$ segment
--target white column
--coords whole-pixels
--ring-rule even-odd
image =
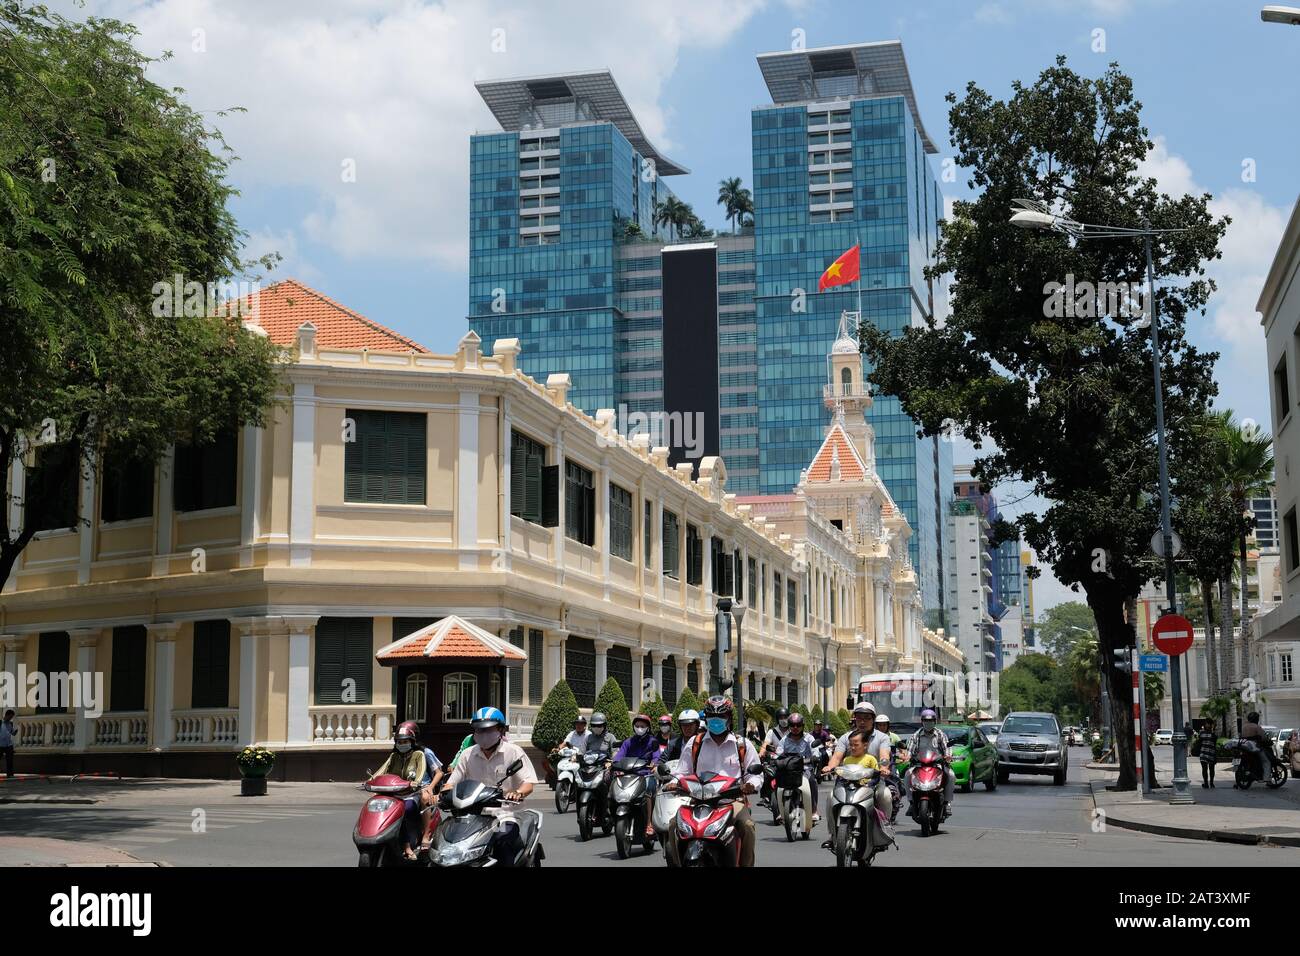
[[[174,500],[174,467],[175,449],[174,445],[169,445],[161,458],[158,468],[157,493],[157,505],[154,528],[155,533],[153,567],[153,576],[166,576],[169,572],[169,558],[173,548]]]
[[[17,680],[19,657],[24,652],[26,637],[14,635],[0,635],[0,669],[5,673],[11,675],[15,692],[12,701],[4,701],[4,708],[11,707],[17,708],[19,702],[17,692]]]
[[[566,518],[566,472],[563,441],[564,434],[562,426],[556,430],[552,448],[553,458],[552,464],[557,466],[557,526],[552,530],[554,563],[561,583],[565,566]]]
[[[607,662],[607,652],[613,646],[613,642],[605,639],[597,639],[592,642],[595,650],[595,679],[596,693],[598,694],[603,687],[608,677]]]
[[[600,530],[597,546],[600,552],[601,576],[605,598],[608,599],[610,594],[610,554],[611,536],[609,503],[610,493],[609,469],[603,462],[597,473],[596,488],[596,517]],[[633,557],[634,561],[638,556],[634,553]]]
[[[459,398],[458,426],[457,505],[457,546],[459,554],[459,567],[463,570],[478,570],[478,494],[479,456],[479,394],[475,392],[461,392]]]
[[[503,395],[498,398],[500,412],[498,418],[498,453],[499,523],[498,541],[501,554],[497,556],[497,568],[508,572],[511,568],[511,505],[510,469],[514,466],[510,459],[511,433],[510,399]],[[519,678],[524,684],[526,697],[527,680],[522,673]]]
[[[550,688],[564,677],[564,642],[569,632],[561,630],[547,632],[545,639],[546,649],[546,665],[544,671],[544,694],[549,692]]]
[[[153,690],[152,736],[154,747],[168,748],[172,743],[175,673],[175,641],[179,625],[173,622],[147,624],[146,628],[153,641]]]
[[[253,565],[253,546],[260,535],[260,524],[258,518],[261,484],[261,452],[263,429],[247,424],[243,429],[243,455],[240,493],[241,509],[241,550],[239,560],[241,568]]]
[[[93,682],[93,676],[96,672],[96,652],[101,630],[88,628],[69,630],[70,644],[76,651],[76,671],[80,674],[83,685],[88,676]],[[85,750],[93,739],[93,718],[86,716],[82,700],[73,702],[74,726],[74,740],[73,749],[77,751]],[[101,710],[108,710],[108,700],[99,700],[98,705]]]
[[[703,604],[702,611],[707,614],[712,613],[713,609],[712,597],[713,587],[713,568],[715,557],[713,550],[712,530],[710,525],[701,526],[702,544],[708,557],[702,562],[701,597]]]
[[[88,469],[80,476],[78,522],[79,546],[79,554],[77,574],[77,584],[89,583],[94,550],[95,533],[98,517],[95,507],[95,477],[97,470]]]
[[[651,571],[653,576],[655,597],[662,603],[664,596],[663,549],[663,500],[657,497],[653,502],[652,513],[652,519],[654,523],[653,532],[652,566]],[[656,689],[661,689],[658,672],[656,672]]]
[[[231,619],[231,626],[239,634],[239,690],[238,741],[241,746],[248,746],[257,742],[256,727],[258,716],[258,687],[259,669],[257,665],[258,638],[254,623],[260,619],[248,618]]]
[[[651,656],[652,662],[652,671],[655,688],[655,692],[662,696],[663,688],[663,667],[664,655],[661,651],[655,650],[646,651]],[[670,705],[673,702],[665,701],[665,703]]]
[[[314,384],[301,382],[294,385],[293,406],[290,524],[290,565],[295,566],[311,566],[314,526],[315,439],[316,407]]]
[[[874,618],[873,622],[874,642],[878,647],[882,642],[887,632],[885,621],[884,596],[883,589],[879,580],[873,580],[872,587],[874,602]]]
[[[309,709],[311,700],[310,659],[311,640],[319,617],[287,617],[283,621],[288,628],[289,660],[286,743],[290,745],[309,745],[312,741],[312,729]]]
[[[686,656],[685,652],[676,652],[674,655],[674,667],[676,674],[676,685],[678,697],[680,696],[683,690],[687,685],[687,669]]]

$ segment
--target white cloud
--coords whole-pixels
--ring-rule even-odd
[[[174,58],[154,68],[157,82],[184,87],[189,104],[205,112],[240,105],[249,111],[215,120],[241,159],[233,175],[241,185],[293,189],[309,197],[310,209],[299,226],[307,236],[346,256],[430,261],[438,267],[462,271],[467,263],[469,134],[498,127],[472,85],[475,80],[609,67],[653,143],[676,159],[660,95],[682,48],[712,48],[728,40],[763,4],[765,0],[728,0],[709,4],[670,0],[654,4],[530,3],[520,0],[489,6],[469,0],[427,4],[406,0],[319,0],[310,4],[269,4],[255,0],[92,0],[85,9],[70,7],[69,16],[110,15],[133,23],[140,29],[139,47],[148,52],[174,51]],[[355,182],[343,182],[343,161],[355,161]],[[504,51],[493,52],[494,37],[504,41]],[[194,51],[198,29],[205,51]]]

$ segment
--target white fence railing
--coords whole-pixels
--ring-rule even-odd
[[[145,746],[148,741],[148,713],[144,711],[107,714],[94,719],[93,744],[97,746]]]
[[[387,742],[392,736],[395,718],[395,706],[334,706],[325,705],[309,707],[313,728],[312,735],[314,744],[357,743]]]
[[[56,714],[17,717],[15,721],[16,739],[16,746],[19,751],[47,749],[64,749],[72,746],[75,739],[75,719],[72,715]]]
[[[172,716],[173,740],[174,745],[235,745],[238,741],[238,710],[234,708],[212,708],[174,711]]]

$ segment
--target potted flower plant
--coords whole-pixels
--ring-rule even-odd
[[[241,776],[241,795],[265,795],[267,791],[266,778],[273,767],[275,759],[275,752],[263,747],[250,746],[243,749],[236,757]]]

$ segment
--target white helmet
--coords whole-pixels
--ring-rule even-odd
[[[890,718],[888,714],[883,713],[877,714],[875,719],[877,724],[882,723],[891,723]]]
[[[864,700],[857,703],[853,710],[853,714],[861,714],[863,713],[872,715],[874,717],[876,713],[874,706],[869,702]]]
[[[678,722],[700,722],[700,717],[698,711],[691,709],[684,709],[678,716]]]

